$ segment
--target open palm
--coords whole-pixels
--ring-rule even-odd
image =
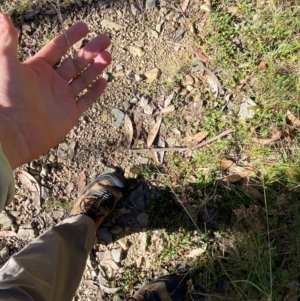
[[[94,82],[95,78],[107,67],[111,60],[110,54],[105,50],[110,44],[109,38],[104,35],[99,35],[76,54],[74,59],[70,57],[64,60],[55,71],[52,66],[69,50],[69,47],[88,34],[88,27],[83,23],[77,23],[61,35],[51,41],[33,57],[23,63],[19,62],[17,52],[17,32],[9,18],[1,14],[0,20],[0,139],[4,152],[13,168],[31,160],[44,153],[60,142],[63,138],[72,128],[83,112],[99,97],[106,87],[106,81],[101,78]],[[77,98],[77,96],[91,84],[89,91]],[[79,75],[79,69],[84,71]]]

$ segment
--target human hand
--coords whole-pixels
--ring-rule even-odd
[[[105,50],[110,44],[109,38],[104,35],[99,35],[75,55],[76,64],[70,56],[55,70],[51,67],[69,50],[68,40],[71,46],[88,34],[88,27],[83,23],[77,23],[66,31],[68,39],[62,34],[51,41],[34,56],[23,63],[19,63],[17,51],[18,38],[16,29],[8,17],[0,13],[0,140],[4,151],[13,169],[38,157],[60,142],[71,129],[81,115],[103,92],[107,84],[105,79],[99,79],[93,84],[94,79],[111,63],[111,55]],[[90,90],[76,100],[77,95],[92,84]],[[88,68],[78,75],[78,67],[82,70],[88,66]]]

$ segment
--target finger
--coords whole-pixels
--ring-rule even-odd
[[[70,57],[63,61],[61,65],[56,70],[61,77],[69,82],[71,80],[93,60],[98,54],[102,52],[109,47],[110,43],[110,39],[106,35],[100,34],[94,39],[90,42],[76,54],[75,53],[74,58]]]
[[[96,77],[106,68],[111,61],[111,56],[109,52],[105,51],[98,55],[84,72],[73,80],[70,85],[72,90],[73,91],[75,96],[76,96],[91,84]]]
[[[97,80],[91,88],[89,92],[88,92],[82,96],[77,100],[77,104],[80,114],[81,114],[94,103],[97,99],[103,92],[105,89],[107,85],[107,83],[105,79],[101,78],[98,80]]]
[[[3,58],[5,59],[13,56],[17,59],[17,54],[18,36],[17,31],[11,20],[10,20],[8,16],[7,16],[2,13],[0,13],[0,51],[1,59]]]
[[[88,28],[86,24],[82,22],[79,22],[71,27],[64,33],[63,33],[46,44],[35,56],[41,58],[45,61],[52,66],[58,61],[60,60],[62,56],[66,54],[72,45],[73,45],[84,37],[88,34]]]

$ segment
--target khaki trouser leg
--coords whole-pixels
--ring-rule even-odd
[[[95,240],[95,222],[87,216],[81,215],[66,219],[34,240],[18,253],[10,258],[0,271],[0,300],[19,301],[30,301],[34,300],[39,301],[67,301],[72,300],[83,274],[85,267],[88,255],[94,244]]]

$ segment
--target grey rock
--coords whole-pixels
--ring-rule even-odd
[[[117,263],[121,262],[122,256],[122,249],[120,248],[116,249],[112,249],[111,252],[111,256],[116,263]]]
[[[57,219],[62,219],[64,215],[64,212],[62,211],[53,211],[53,217],[55,217]]]
[[[25,15],[25,19],[26,21],[30,21],[34,20],[35,16],[37,16],[39,14],[39,10],[34,11],[30,12]]]
[[[51,190],[48,188],[44,186],[42,186],[41,189],[41,196],[43,199],[47,199],[50,198],[51,194]]]
[[[143,157],[138,157],[138,159],[139,163],[143,165],[147,165],[149,162],[149,158]]]
[[[195,59],[192,61],[191,72],[193,73],[197,72],[202,71],[203,74],[204,72],[205,67],[203,63],[204,62],[199,61],[201,60]]]
[[[129,51],[130,53],[136,56],[141,57],[144,55],[144,52],[141,48],[133,46],[130,46]]]
[[[2,259],[6,259],[9,255],[9,248],[7,246],[3,246],[5,247],[1,249],[0,254],[0,258]]]
[[[22,30],[26,32],[31,32],[31,26],[27,24],[23,24],[22,26]]]
[[[4,229],[4,230],[9,228],[11,227],[13,223],[11,219],[9,217],[5,212],[1,212],[3,213],[0,213],[0,225],[2,225],[2,229]]]
[[[110,259],[112,258],[111,254],[112,253],[108,250],[104,251],[98,252],[96,254],[97,258],[101,261]]]
[[[145,73],[144,75],[146,76],[147,80],[146,82],[149,83],[151,83],[160,77],[161,71],[157,68],[153,68],[155,69],[152,69],[146,72]]]
[[[174,38],[174,42],[177,43],[181,41],[184,35],[185,31],[185,29],[183,28],[179,28],[176,32]]]
[[[115,71],[119,71],[123,70],[123,66],[119,64],[117,64],[115,69],[117,70]]]
[[[134,190],[130,193],[129,198],[130,201],[132,205],[136,208],[140,210],[144,210],[145,208],[145,198],[143,189],[142,185],[140,185]]]
[[[122,28],[122,26],[112,21],[107,19],[103,19],[100,24],[101,24],[101,26],[112,30],[113,29],[117,31],[121,30]]]
[[[110,230],[110,231],[112,234],[117,235],[123,232],[123,228],[122,227],[118,225],[114,225]]]
[[[35,233],[30,224],[24,224],[20,226],[18,231],[17,236],[20,239],[26,240],[30,240],[34,238],[35,238]]]
[[[49,168],[47,164],[43,164],[42,167],[40,174],[41,177],[44,177],[48,175],[49,173]]]
[[[145,4],[146,9],[154,9],[156,6],[156,0],[146,0],[146,6]]]
[[[138,82],[141,81],[141,76],[137,74],[134,75],[136,81]]]
[[[145,40],[142,40],[134,42],[135,45],[141,48],[143,48],[145,44],[144,41]]]
[[[66,161],[68,157],[68,147],[67,143],[60,143],[58,147],[57,153],[58,161],[58,162],[62,162],[62,163],[66,162]]]
[[[177,141],[177,139],[175,138],[169,137],[171,138],[167,138],[166,141],[168,146],[171,147],[175,145]]]
[[[148,225],[149,219],[149,215],[146,213],[142,213],[137,216],[137,220],[142,227],[146,227]]]
[[[48,9],[50,10],[46,10],[45,13],[48,17],[49,16],[56,15],[57,13],[58,12],[54,9]]]
[[[102,227],[98,229],[97,232],[98,239],[102,240],[106,243],[111,243],[113,241],[112,236],[109,230],[105,227]]]
[[[104,169],[103,174],[113,173],[116,172],[116,168],[107,166],[104,166]]]
[[[115,119],[112,123],[115,128],[119,128],[123,126],[124,122],[125,115],[124,114],[121,110],[117,109],[113,109],[112,108],[111,113],[114,117]]]

